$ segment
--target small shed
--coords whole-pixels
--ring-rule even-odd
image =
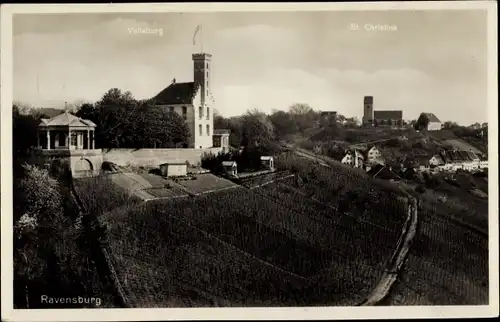
[[[261,164],[265,167],[270,170],[274,170],[274,160],[272,156],[261,156],[260,161],[261,159]]]
[[[162,176],[167,177],[171,177],[186,176],[187,174],[187,164],[184,162],[166,162],[168,163],[161,164],[160,167],[160,171]]]
[[[223,161],[222,163],[223,169],[224,167],[225,172],[231,176],[237,176],[237,163],[234,161]]]

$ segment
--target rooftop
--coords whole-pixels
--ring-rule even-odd
[[[427,116],[427,117],[430,123],[431,122],[442,122],[434,115],[436,114],[430,113],[421,113],[426,116]]]
[[[89,120],[78,117],[72,114],[67,111],[49,119],[41,119],[41,124],[40,122],[39,127],[50,127],[54,126],[61,127],[65,127],[69,126],[74,127],[96,127],[96,124]]]
[[[194,82],[185,82],[181,83],[173,82],[154,97],[153,98],[156,105],[181,104],[192,104],[192,101],[196,94],[197,88]]]
[[[374,118],[377,119],[382,119],[386,120],[390,119],[395,120],[402,120],[403,118],[403,111],[401,110],[378,110],[374,111]]]

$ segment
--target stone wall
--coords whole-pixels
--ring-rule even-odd
[[[134,165],[135,166],[146,166],[157,167],[161,164],[168,162],[184,162],[186,161],[193,165],[199,165],[201,162],[201,156],[205,153],[209,153],[218,154],[221,150],[221,148],[209,148],[205,149],[117,149],[103,150],[103,162],[112,162],[120,166]]]

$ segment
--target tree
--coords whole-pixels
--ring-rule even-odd
[[[248,112],[243,116],[241,125],[242,131],[242,146],[252,148],[261,146],[262,147],[267,147],[271,148],[276,145],[273,125],[267,116],[267,115],[255,109]]]
[[[318,114],[307,104],[300,103],[296,103],[289,107],[289,112],[291,119],[295,121],[298,131],[303,131],[309,128],[314,128],[314,121],[318,119]]]
[[[273,124],[276,137],[280,139],[284,139],[288,135],[297,133],[298,129],[297,125],[292,118],[290,114],[283,111],[274,111],[269,117],[270,122]]]
[[[25,177],[17,180],[14,186],[14,233],[15,239],[14,243],[15,287],[16,291],[26,292],[26,298],[29,306],[29,286],[45,281],[50,274],[57,265],[56,250],[63,238],[63,228],[68,220],[63,215],[62,198],[57,181],[49,175],[48,171],[28,164],[24,165]]]
[[[26,156],[28,152],[30,147],[37,145],[37,129],[40,122],[40,117],[36,117],[31,114],[29,110],[24,107],[18,107],[17,105],[13,105],[13,124],[12,128],[13,132],[13,152],[14,160],[21,156]]]
[[[455,122],[449,121],[447,121],[443,123],[443,129],[450,130],[456,127],[458,127],[458,124]]]
[[[96,125],[96,146],[102,148],[114,148],[119,147],[132,148],[174,147],[179,144],[187,143],[189,136],[189,129],[180,115],[167,111],[155,106],[151,100],[136,100],[130,92],[122,92],[118,89],[114,88],[105,93],[101,99],[94,104],[84,103],[78,109],[77,116],[93,121]]]

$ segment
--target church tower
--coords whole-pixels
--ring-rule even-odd
[[[203,106],[208,103],[209,96],[211,95],[210,87],[211,85],[211,59],[212,55],[205,53],[198,53],[192,55],[194,66],[194,78],[193,78],[195,85],[200,86],[201,101],[201,105]]]
[[[373,119],[374,115],[373,106],[373,96],[365,96],[364,99],[364,106],[363,121],[363,125],[368,126],[372,126]]]

